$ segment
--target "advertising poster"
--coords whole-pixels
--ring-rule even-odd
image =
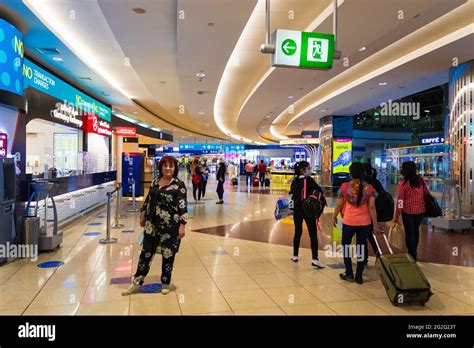
[[[22,70],[24,53],[23,38],[22,33],[11,24],[0,18],[0,90],[5,90],[19,95],[23,95],[23,87]]]
[[[352,163],[352,139],[333,139],[333,155],[332,162],[333,174],[342,173],[349,173],[349,168]]]

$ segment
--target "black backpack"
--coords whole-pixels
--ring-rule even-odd
[[[387,222],[392,220],[394,216],[395,205],[394,200],[391,194],[385,190],[380,192],[375,200],[375,204],[377,216],[377,222]]]
[[[304,217],[311,219],[319,219],[322,214],[327,203],[322,191],[320,190],[315,190],[306,198],[306,177],[304,180],[304,186],[303,191],[301,196],[302,198],[302,209]]]

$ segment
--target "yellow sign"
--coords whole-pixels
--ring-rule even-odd
[[[349,168],[352,163],[352,139],[333,139],[333,161],[332,166],[333,170],[333,174],[342,173],[349,173]]]
[[[318,138],[294,138],[292,139],[280,140],[280,145],[303,145],[318,144],[320,143],[320,139]]]

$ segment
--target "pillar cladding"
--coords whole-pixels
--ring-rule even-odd
[[[451,146],[452,152],[451,171],[452,177],[459,182],[463,211],[474,212],[473,174],[474,158],[474,106],[473,102],[474,96],[474,59],[455,67],[450,69],[449,95],[450,117],[447,137]]]

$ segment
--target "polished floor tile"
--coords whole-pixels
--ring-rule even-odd
[[[304,316],[329,315],[336,315],[336,313],[329,307],[325,304],[321,303],[317,303],[315,304],[300,305],[288,306],[282,306],[283,311],[288,315]]]
[[[194,277],[192,278],[184,278],[177,280],[173,280],[174,287],[177,293],[189,293],[187,294],[196,293],[219,292],[219,289],[214,282],[210,277]]]
[[[283,273],[269,273],[267,274],[255,274],[251,275],[252,279],[263,289],[272,288],[289,287],[297,285],[297,283],[287,275]]]
[[[222,294],[218,292],[212,292],[214,293],[184,294],[178,294],[178,302],[181,309],[183,315],[189,315],[204,314],[230,311],[231,309],[228,305]]]
[[[161,294],[148,298],[141,298],[131,297],[130,304],[130,315],[181,315],[181,310],[176,295],[172,293],[165,296]]]
[[[34,316],[42,316],[65,315],[75,315],[79,308],[79,304],[70,304],[68,305],[51,306],[37,307],[30,307],[22,314],[29,316],[29,315]]]
[[[439,314],[444,315],[458,315],[465,314],[474,313],[474,306],[469,305],[462,301],[450,296],[447,294],[434,294],[430,299],[426,306]]]
[[[384,315],[388,314],[381,309],[375,306],[370,302],[366,300],[352,300],[354,301],[334,302],[327,303],[327,306],[331,308],[335,312],[340,315],[351,315],[349,316],[358,315]]]
[[[474,306],[474,290],[471,290],[467,291],[462,291],[450,292],[446,292],[445,294],[450,296],[467,304],[471,306]]]
[[[240,265],[236,264],[218,264],[216,265],[206,265],[207,270],[209,273],[211,277],[227,276],[240,275],[245,275],[246,273]]]
[[[310,304],[320,303],[320,301],[308,291],[302,287],[286,287],[282,288],[277,288],[265,289],[265,291],[280,307],[287,306],[307,305]]]
[[[60,288],[52,290],[40,292],[31,304],[30,306],[33,307],[58,306],[60,305],[75,304],[80,303],[85,292],[87,288],[83,287],[84,288]]]
[[[413,304],[401,306],[396,306],[391,303],[387,298],[385,299],[382,298],[378,299],[373,299],[367,300],[372,304],[383,311],[391,315],[399,315],[403,316],[408,315],[416,315],[414,316],[423,315],[439,315],[438,313],[424,306],[417,304]]]
[[[250,310],[244,310],[234,311],[235,315],[244,316],[280,316],[285,315],[285,312],[281,309],[277,307],[274,307],[270,308],[262,308]]]
[[[346,301],[357,300],[361,300],[362,298],[352,291],[339,284],[323,284],[321,285],[309,285],[305,287],[309,292],[324,303]]]
[[[105,315],[103,316],[112,315],[129,315],[130,303],[129,299],[125,299],[123,300],[92,303],[80,304],[78,311],[77,310],[77,315]]]
[[[233,311],[254,310],[262,308],[266,308],[277,307],[277,305],[267,293],[261,289],[256,289],[254,290],[247,290],[239,291],[223,292],[223,295]]]
[[[238,275],[236,276],[228,276],[214,277],[213,279],[219,288],[221,292],[232,291],[247,290],[254,289],[258,289],[259,287],[255,281],[248,275]]]

